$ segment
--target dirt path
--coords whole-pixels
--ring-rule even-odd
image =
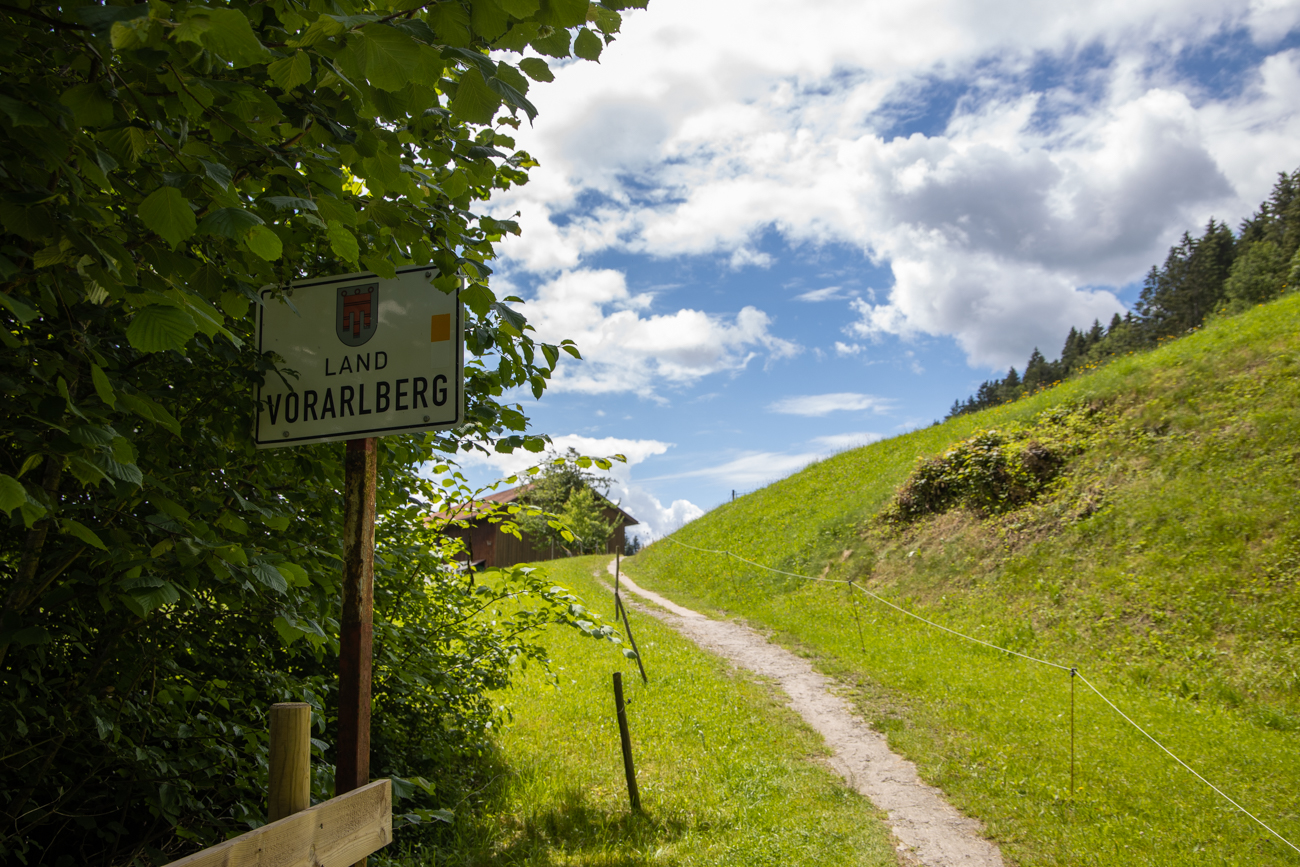
[[[790,706],[824,738],[834,753],[830,763],[849,785],[885,811],[905,862],[933,867],[1000,867],[1004,864],[996,846],[982,835],[982,826],[947,803],[941,791],[921,781],[913,764],[890,751],[884,736],[868,727],[832,689],[833,681],[815,671],[807,661],[769,642],[752,629],[736,623],[713,620],[639,587],[624,574],[619,586],[666,610],[644,609],[696,643],[749,671],[773,679],[790,698]]]

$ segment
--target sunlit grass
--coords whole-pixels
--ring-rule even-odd
[[[547,636],[557,684],[535,668],[499,699],[512,710],[513,720],[497,737],[496,772],[478,810],[461,810],[444,846],[408,855],[405,863],[475,865],[740,865],[896,865],[896,858],[879,813],[821,764],[826,748],[767,688],[698,649],[652,619],[634,612],[633,627],[650,676],[650,685],[642,685],[635,665],[613,647],[558,629]],[[569,588],[610,617],[611,596],[591,574],[605,567],[608,557],[586,557],[546,564],[556,583]],[[611,684],[612,672],[622,670],[644,815],[632,814],[628,805]]]
[[[868,582],[875,591],[979,638],[1074,666],[1176,753],[1295,843],[1300,840],[1300,433],[1300,298],[1289,297],[1010,404],[839,455],[716,510],[674,536],[692,545],[729,550],[788,571]],[[628,563],[630,575],[686,605],[745,617],[810,653],[820,667],[856,685],[862,711],[964,809],[985,821],[1011,861],[1023,864],[1300,864],[1299,857],[1180,768],[1076,682],[1077,792],[1069,792],[1069,675],[962,642],[857,596],[865,641],[860,642],[846,586],[782,578],[727,559],[660,542]],[[978,429],[1030,422],[1041,410],[1064,403],[1100,406],[1131,435],[1108,438],[1074,461],[1061,497],[1095,491],[1101,507],[1084,519],[1043,504],[992,522],[961,512],[931,519],[901,533],[885,532],[870,519],[887,503],[919,458],[940,452]]]

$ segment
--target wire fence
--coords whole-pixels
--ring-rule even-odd
[[[694,546],[666,536],[663,540],[679,546],[704,553],[727,556],[762,570],[794,578],[836,584],[844,584],[893,610],[933,628],[970,642],[1038,664],[1069,672],[1072,679],[1076,677],[1121,718],[1187,771],[1242,813],[1282,843],[1300,854],[1300,847],[1275,830],[1199,773],[1125,713],[1082,674],[1077,667],[1039,658],[991,643],[935,622],[898,605],[849,579],[838,579],[819,576],[810,576],[773,568],[729,551],[710,549]]]

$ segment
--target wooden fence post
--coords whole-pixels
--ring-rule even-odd
[[[270,710],[270,758],[268,821],[273,822],[309,808],[311,788],[310,761],[310,742],[311,708],[308,703],[275,703]]]
[[[613,677],[617,718],[619,727],[624,766],[631,807],[634,812],[641,812],[641,807],[632,754],[629,727],[626,713],[621,676],[621,672],[614,672]]]

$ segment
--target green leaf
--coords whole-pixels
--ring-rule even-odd
[[[460,300],[478,316],[486,316],[495,301],[495,295],[486,287],[474,282],[460,292]]]
[[[181,351],[197,331],[197,326],[190,314],[183,310],[171,306],[150,304],[137,311],[126,331],[127,340],[139,351],[148,353],[170,350]]]
[[[360,31],[349,34],[347,46],[338,58],[339,62],[360,73],[375,87],[391,92],[403,89],[411,81],[413,72],[423,63],[418,43],[402,30],[383,24],[370,24]]]
[[[221,163],[207,160],[202,158],[196,157],[197,161],[201,164],[205,175],[215,184],[221,189],[225,189],[229,187],[233,179],[230,169]]]
[[[99,365],[91,363],[91,376],[94,389],[101,400],[111,408],[116,408],[116,398],[110,380]]]
[[[280,562],[276,567],[281,574],[286,578],[290,586],[305,587],[310,585],[310,577],[304,568],[296,564],[288,562]],[[287,529],[289,519],[285,518],[285,526],[272,526],[274,530],[281,531]]]
[[[177,602],[180,598],[180,594],[176,587],[170,583],[164,581],[160,586],[135,588],[123,597],[123,601],[140,617],[146,617],[149,612],[157,608]],[[128,599],[136,604],[131,605]]]
[[[89,528],[79,522],[72,519],[65,518],[60,521],[62,531],[79,539],[87,544],[100,550],[107,550],[106,544]]]
[[[541,58],[528,57],[521,60],[519,64],[520,69],[529,77],[536,81],[543,82],[550,82],[554,80],[554,76],[547,63]]]
[[[319,215],[326,221],[335,221],[346,226],[357,226],[357,213],[354,207],[348,203],[332,196],[320,195],[316,201]]]
[[[67,459],[67,467],[76,479],[85,487],[97,486],[101,481],[105,481],[109,478],[104,471],[87,460],[78,456],[72,456]]]
[[[534,39],[531,44],[541,53],[558,58],[567,58],[570,54],[570,35],[568,31],[563,29],[556,29],[551,35],[543,38]]]
[[[17,631],[10,640],[13,644],[20,647],[47,644],[52,640],[49,631],[40,625],[33,625]]]
[[[14,127],[28,126],[35,127],[41,127],[48,126],[48,119],[38,111],[17,100],[5,95],[0,95],[0,110],[6,114]]]
[[[331,219],[327,224],[327,235],[331,249],[338,257],[349,263],[356,263],[359,256],[359,246],[356,238],[349,229],[342,225],[339,221]]]
[[[292,624],[282,615],[277,615],[273,620],[273,626],[280,637],[284,645],[288,646],[305,634],[303,630]]]
[[[461,75],[455,96],[451,101],[450,106],[452,113],[466,122],[480,124],[490,124],[501,102],[501,98],[488,87],[477,68],[466,71]]]
[[[491,309],[498,314],[503,325],[507,325],[514,330],[516,336],[522,334],[527,324],[525,316],[507,305],[499,303],[495,303],[491,305]]]
[[[252,564],[250,570],[261,584],[281,594],[288,592],[288,584],[282,574],[272,565],[263,561],[257,561]]]
[[[511,67],[502,64],[497,75],[487,79],[487,84],[512,110],[516,108],[523,109],[530,121],[536,118],[537,110],[530,101],[525,98],[522,91],[515,87],[515,80],[527,87],[527,80]]]
[[[194,212],[189,203],[175,187],[164,186],[157,189],[142,201],[137,212],[145,226],[166,240],[173,249],[182,241],[194,234],[197,224]]]
[[[441,42],[454,47],[466,47],[471,43],[470,21],[469,16],[460,3],[437,3],[428,11],[427,22],[437,34]]]
[[[243,548],[237,545],[229,544],[213,549],[213,552],[219,557],[226,562],[241,566],[248,566],[248,561],[247,556]]]
[[[208,213],[198,225],[196,230],[198,234],[220,235],[236,240],[243,239],[252,228],[263,225],[264,221],[260,216],[241,208],[230,207],[216,209]]]
[[[589,20],[596,24],[597,28],[604,34],[611,35],[618,32],[621,28],[622,18],[619,13],[603,5],[592,4],[589,11]]]
[[[69,436],[76,443],[88,446],[109,446],[118,435],[115,430],[110,427],[86,424],[88,425],[78,425],[70,429]]]
[[[0,509],[8,515],[15,509],[27,503],[29,498],[23,485],[16,479],[4,474],[0,474]]]
[[[257,202],[270,204],[278,210],[318,211],[318,206],[313,200],[292,196],[265,196]]]
[[[109,477],[117,479],[139,487],[143,486],[143,475],[139,468],[133,463],[123,463],[114,456],[102,452],[93,456],[91,462]]]
[[[597,62],[603,48],[603,41],[589,29],[584,27],[578,33],[573,45],[574,54],[583,59]]]
[[[291,57],[287,57],[269,64],[267,68],[268,74],[273,82],[286,92],[310,81],[312,74],[312,67],[309,55],[304,51],[298,50]]]
[[[247,297],[240,293],[230,291],[226,291],[221,294],[219,301],[222,310],[233,319],[242,320],[247,316],[251,303]]]
[[[376,251],[363,256],[362,261],[367,269],[384,279],[394,279],[396,276],[396,266],[384,256]]]
[[[527,18],[537,13],[540,8],[540,0],[496,0],[507,13],[516,18],[521,19]]]
[[[59,98],[60,103],[69,108],[79,126],[100,127],[110,125],[114,119],[113,103],[105,97],[99,85],[95,83],[85,83],[68,88]]]
[[[544,24],[549,24],[557,28],[567,28],[579,26],[586,22],[589,3],[588,0],[542,0],[538,20]]]
[[[528,45],[537,38],[541,26],[534,22],[517,22],[508,30],[506,34],[495,42],[494,48],[519,53],[523,52]]]
[[[39,316],[38,311],[25,304],[16,298],[6,294],[0,293],[0,305],[8,309],[21,323],[26,323],[31,321]]]
[[[280,258],[283,253],[283,245],[278,235],[265,225],[258,225],[249,230],[246,240],[247,245],[251,251],[266,261],[273,261]]]
[[[244,13],[232,8],[209,8],[201,12],[209,17],[209,26],[201,36],[204,44],[214,52],[229,61],[234,68],[240,68],[271,60],[271,55],[254,34],[248,18]]]
[[[509,24],[509,18],[504,10],[493,0],[476,0],[472,5],[471,20],[474,31],[490,42],[504,34]]]
[[[26,207],[7,202],[0,203],[0,221],[7,231],[33,241],[40,241],[54,232],[54,223],[47,208],[42,206]]]

